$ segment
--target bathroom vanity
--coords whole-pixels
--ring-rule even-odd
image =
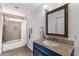
[[[33,42],[33,55],[36,56],[69,56],[74,54],[74,43],[73,45],[74,42],[69,41],[68,38],[68,4],[67,4],[63,6],[62,6],[51,11],[46,12],[46,24],[45,28],[46,26],[46,31],[45,38],[47,34],[47,36],[50,36],[54,38],[55,36],[55,38],[58,37],[60,38],[49,40],[49,38],[47,39],[40,39],[36,41]],[[61,39],[62,38],[64,39]]]
[[[35,42],[33,44],[34,46],[33,51],[33,55],[36,56],[53,56],[51,55],[55,56],[59,56],[61,55],[57,53],[53,51],[52,51],[49,49],[48,49],[45,47]]]
[[[40,39],[34,42],[33,43],[33,56],[68,56],[72,55],[73,51],[73,47],[75,46],[72,45],[59,42],[54,41],[56,42],[50,40],[44,39]]]

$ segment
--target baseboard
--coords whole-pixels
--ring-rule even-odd
[[[29,45],[26,46],[31,49],[33,52],[33,48]]]

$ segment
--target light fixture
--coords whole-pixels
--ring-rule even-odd
[[[49,8],[48,7],[47,5],[43,5],[44,10],[47,12]]]
[[[44,5],[43,8],[46,9],[49,7],[46,5]]]
[[[8,17],[5,17],[6,21],[11,21],[22,22],[22,20],[20,19]]]

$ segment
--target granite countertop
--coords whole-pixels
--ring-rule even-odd
[[[69,56],[70,55],[72,51],[74,46],[72,45],[67,44],[59,42],[53,41],[52,40],[52,44],[53,42],[58,44],[58,47],[50,47],[46,45],[43,43],[46,39],[38,39],[40,40],[36,40],[35,42],[40,45],[44,46],[44,47],[57,53],[63,56]]]

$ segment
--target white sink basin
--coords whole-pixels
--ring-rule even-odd
[[[46,40],[42,43],[50,47],[58,47],[59,45],[58,44],[53,42],[49,40]]]

